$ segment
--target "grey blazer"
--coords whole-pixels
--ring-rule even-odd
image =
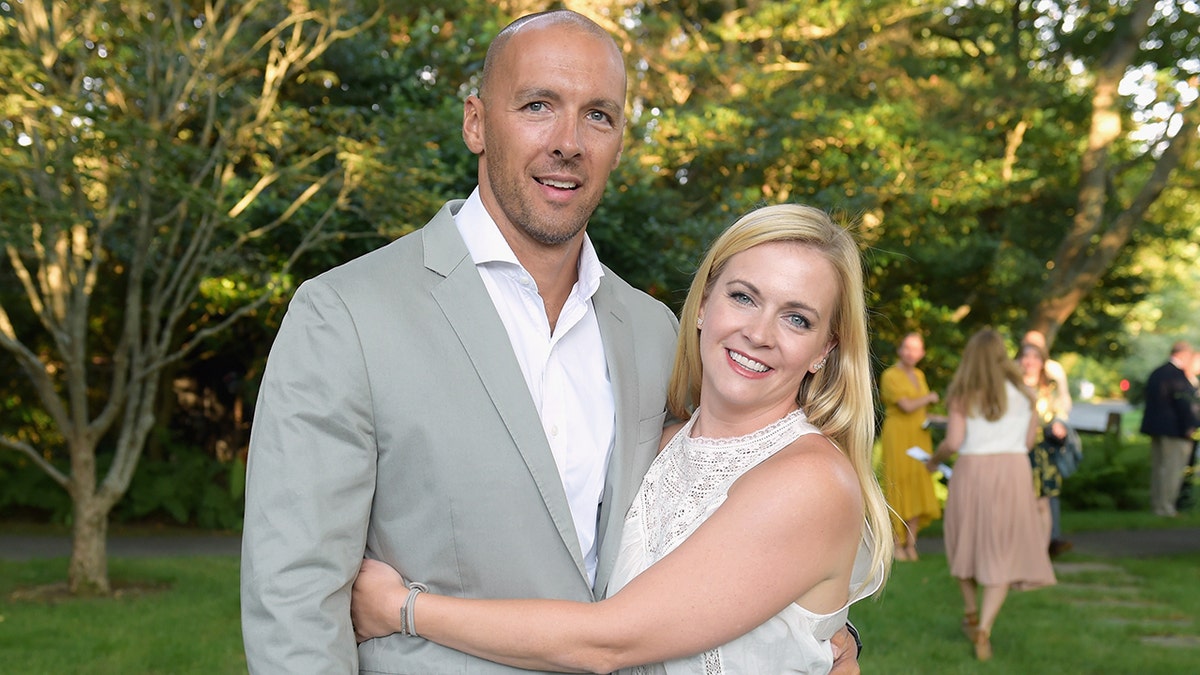
[[[571,515],[556,466],[507,334],[452,219],[461,201],[449,202],[424,228],[302,284],[293,298],[268,359],[255,412],[250,446],[241,581],[243,633],[249,669],[255,673],[480,673],[522,672],[464,655],[420,639],[394,636],[368,641],[356,649],[349,616],[350,588],[363,555],[382,559],[436,592],[465,597],[544,597],[589,601],[602,595],[614,565],[624,515],[657,448],[665,418],[665,391],[679,323],[668,308],[606,271],[594,300],[616,400],[616,438],[599,517],[600,556],[595,587],[589,587]]]

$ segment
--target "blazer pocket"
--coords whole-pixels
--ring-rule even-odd
[[[646,443],[652,441],[656,443],[661,439],[666,416],[665,410],[655,415],[644,419],[639,422],[637,439],[639,444]]]

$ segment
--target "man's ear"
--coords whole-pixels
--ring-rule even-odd
[[[478,155],[484,152],[484,113],[482,100],[475,95],[471,95],[465,100],[463,112],[462,134],[465,145],[474,154]]]

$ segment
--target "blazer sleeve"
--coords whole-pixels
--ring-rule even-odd
[[[357,651],[349,614],[350,590],[363,554],[375,483],[376,451],[367,370],[351,316],[336,292],[318,279],[304,283],[295,293],[268,359],[255,412],[249,451],[241,577],[242,623],[247,662],[250,673],[357,673]]]

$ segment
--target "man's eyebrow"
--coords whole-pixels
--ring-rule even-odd
[[[514,98],[521,101],[540,100],[558,101],[563,98],[558,92],[552,89],[540,87],[517,90]],[[588,101],[585,107],[599,109],[615,115],[621,113],[623,109],[622,105],[613,99],[601,97]]]
[[[547,99],[552,100],[558,100],[560,97],[558,93],[551,89],[543,88],[529,88],[516,91],[515,98],[519,100]]]

